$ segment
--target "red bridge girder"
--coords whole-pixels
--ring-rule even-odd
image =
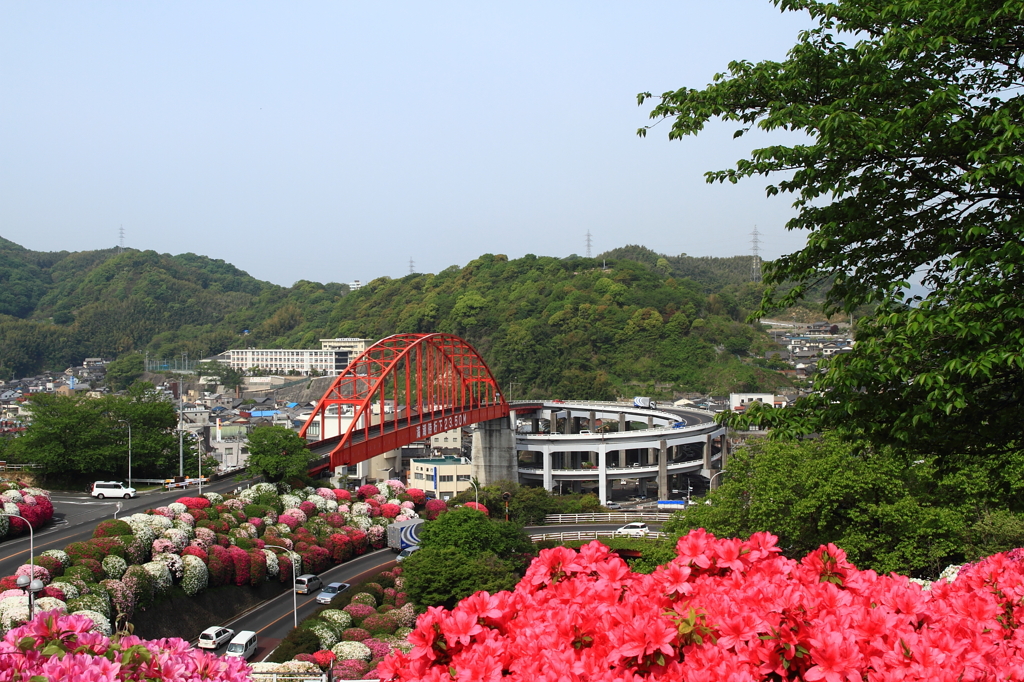
[[[318,453],[329,454],[329,461],[316,462],[310,473],[359,462],[446,430],[509,415],[509,407],[484,360],[465,340],[450,334],[400,334],[385,338],[364,351],[336,378],[300,431],[302,438],[320,437],[306,447]]]

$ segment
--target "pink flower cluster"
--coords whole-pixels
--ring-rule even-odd
[[[781,556],[774,536],[758,532],[747,541],[717,538],[699,529],[678,540],[676,558],[649,575],[632,573],[621,559],[596,541],[577,552],[564,547],[542,551],[514,591],[491,595],[482,591],[462,601],[453,611],[430,607],[408,639],[415,646],[410,654],[395,653],[379,664],[377,674],[384,680],[443,680],[454,670],[460,678],[486,680],[711,680],[749,681],[769,679],[844,682],[1023,680],[1024,668],[1024,563],[997,554],[953,582],[937,581],[928,592],[905,577],[857,570],[838,547],[826,545],[798,562]]]
[[[206,680],[212,682],[248,682],[250,678],[248,666],[243,659],[220,657],[201,650],[193,649],[182,639],[143,640],[135,636],[125,636],[116,641],[91,631],[94,625],[87,617],[62,615],[52,611],[39,614],[30,622],[7,633],[0,645],[0,680],[26,680],[38,678],[48,680],[78,680],[82,682],[104,682],[118,680],[150,680],[155,681]]]

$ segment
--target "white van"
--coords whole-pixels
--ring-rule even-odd
[[[255,653],[257,646],[257,636],[254,631],[244,630],[237,633],[228,645],[224,655],[230,657],[240,657],[244,659],[248,659]]]

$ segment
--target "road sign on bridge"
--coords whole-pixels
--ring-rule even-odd
[[[400,334],[383,339],[359,355],[332,383],[301,430],[299,435],[310,440],[309,449],[328,458],[315,464],[310,473],[315,474],[326,469],[363,461],[446,430],[507,416],[509,407],[486,363],[466,341],[451,334]]]

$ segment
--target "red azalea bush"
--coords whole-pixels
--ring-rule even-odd
[[[182,550],[181,555],[183,556],[187,555],[191,555],[199,557],[204,563],[208,563],[208,556],[207,552],[202,549],[198,547],[192,546],[187,546]]]
[[[16,582],[17,578],[13,576],[5,576],[2,578],[0,578],[0,591],[19,589]]]
[[[905,577],[857,570],[834,544],[821,547],[798,562],[781,556],[774,536],[757,532],[749,540],[719,539],[699,529],[678,540],[676,558],[649,575],[632,573],[620,558],[595,541],[576,551],[562,547],[542,551],[514,591],[490,595],[482,591],[462,601],[453,611],[430,607],[409,638],[414,651],[387,657],[376,669],[382,680],[443,679],[454,669],[472,679],[539,680],[798,680],[835,682],[917,680],[998,680],[1024,679],[1024,563],[1001,554],[988,558],[950,583],[940,579],[927,591]]]
[[[447,503],[443,500],[435,499],[431,499],[426,502],[424,515],[427,520],[434,520],[442,513],[447,512]]]
[[[364,554],[369,547],[369,543],[367,535],[365,532],[359,529],[349,527],[345,529],[354,549],[355,554],[360,555]]]
[[[191,509],[206,509],[211,507],[211,503],[206,497],[181,497],[176,501]]]
[[[332,675],[334,679],[347,680],[360,680],[365,678],[370,669],[368,663],[364,661],[356,659],[348,659],[340,662],[332,668]]]
[[[109,519],[100,522],[93,531],[93,538],[102,538],[133,534],[133,530],[127,522],[117,519]]]
[[[311,546],[304,552],[299,552],[302,561],[303,571],[318,574],[326,570],[330,565],[330,555],[326,549],[318,546]]]
[[[386,503],[380,506],[380,515],[389,519],[394,519],[401,511],[401,506],[389,503]]]
[[[486,515],[489,515],[489,512],[485,505],[475,502],[471,501],[464,504],[465,507],[479,511]]]
[[[405,492],[416,506],[423,506],[426,502],[426,494],[422,489],[414,488],[407,488]]]
[[[74,562],[72,566],[81,566],[87,568],[92,573],[93,577],[92,582],[98,582],[106,577],[105,571],[103,570],[101,562],[94,559],[85,558]]]
[[[312,518],[316,513],[316,507],[314,503],[308,501],[304,501],[299,504],[299,508],[308,518]]]
[[[51,577],[58,577],[64,574],[64,567],[61,561],[51,556],[35,556],[33,562],[33,563],[46,569]]]
[[[337,512],[333,512],[322,515],[327,524],[333,528],[340,528],[345,525],[345,520],[343,515]]]
[[[209,548],[208,558],[209,584],[210,587],[217,587],[230,584],[234,579],[234,562],[228,550],[218,545],[214,545]]]
[[[351,502],[351,494],[348,490],[340,489],[334,489],[336,500],[340,503],[347,502]]]
[[[328,668],[336,658],[333,652],[329,650],[321,650],[311,654],[316,664],[322,669]]]
[[[237,546],[233,546],[227,550],[234,568],[234,584],[240,586],[250,583],[250,564],[251,560],[248,551]]]
[[[364,501],[371,497],[380,493],[379,489],[374,485],[370,484],[366,484],[359,487],[356,492],[358,499]]]
[[[330,553],[332,560],[337,563],[341,563],[351,558],[354,554],[354,549],[350,540],[346,535],[339,533],[332,533],[325,542],[326,548]]]
[[[253,549],[248,552],[249,556],[249,584],[254,587],[260,586],[267,578],[267,557],[261,549]]]
[[[292,579],[293,563],[291,559],[288,555],[280,554],[278,556],[279,573],[278,575],[280,583],[291,583]]]

